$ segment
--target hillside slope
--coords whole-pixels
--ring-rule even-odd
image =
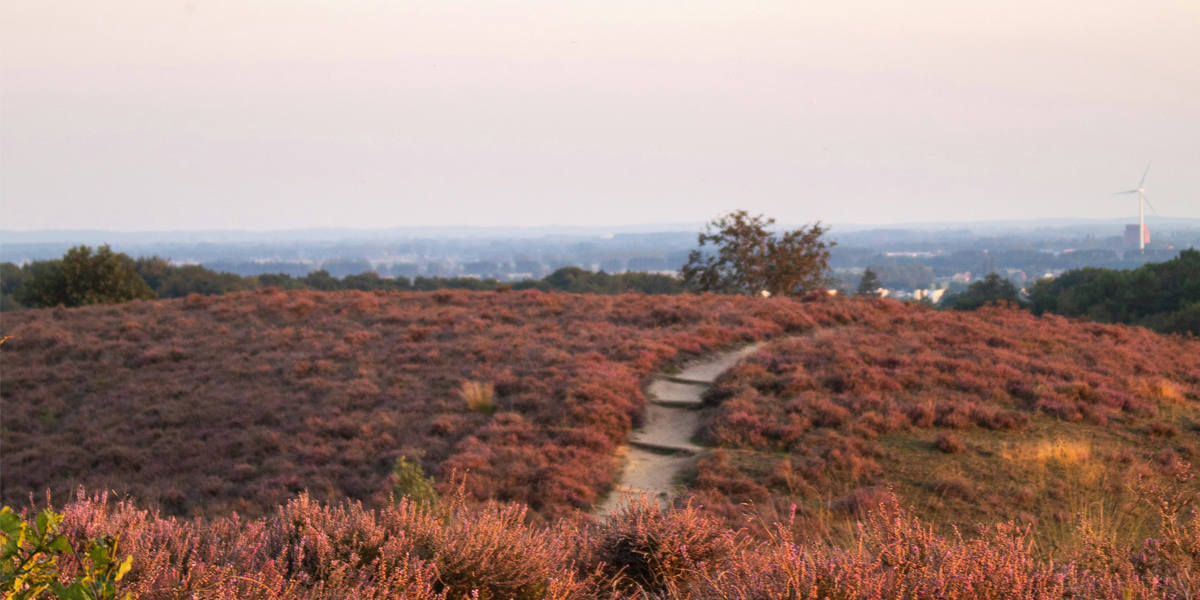
[[[892,489],[922,516],[944,526],[1006,521],[1055,523],[1069,521],[1084,510],[1128,511],[1138,480],[1172,479],[1200,454],[1200,340],[1156,334],[1143,328],[1072,321],[1056,316],[1037,317],[1015,309],[989,308],[970,313],[921,310],[879,300],[873,313],[859,312],[854,323],[775,341],[731,370],[711,393],[701,440],[723,448],[702,460],[690,483],[699,502],[741,523],[746,511],[766,520],[784,519],[796,504],[803,521],[820,528],[857,519]]]
[[[4,314],[1,332],[14,338],[3,347],[3,429],[0,433],[3,502],[15,505],[50,489],[57,498],[67,497],[78,485],[130,495],[169,514],[265,514],[304,489],[320,500],[358,499],[378,507],[388,501],[390,472],[399,455],[415,459],[448,490],[452,471],[468,472],[467,485],[474,497],[521,501],[547,517],[590,507],[610,486],[617,466],[613,451],[643,415],[642,378],[665,364],[714,349],[851,318],[839,303],[709,296],[599,296],[528,292],[362,293],[264,290],[229,295],[70,309],[43,309]],[[461,392],[473,382],[476,390],[494,389],[493,407],[472,410]]]

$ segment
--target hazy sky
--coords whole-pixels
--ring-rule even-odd
[[[1106,194],[1135,187],[1149,160],[1148,194],[1161,215],[1200,218],[1200,1],[1012,0],[988,1],[599,1],[411,2],[403,0],[113,0],[97,1],[0,0],[0,226],[6,229],[87,228],[130,230],[341,226],[615,224],[699,221],[739,206],[790,222],[884,222],[1136,215],[1136,200]]]

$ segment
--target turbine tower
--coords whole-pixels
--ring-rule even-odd
[[[1139,198],[1139,230],[1138,235],[1140,252],[1144,255],[1146,236],[1146,231],[1144,209],[1149,203],[1144,190],[1144,184],[1150,165],[1148,164],[1147,168],[1142,177],[1138,188],[1112,194],[1117,195],[1138,194]],[[1157,214],[1157,211],[1150,205],[1151,209]]]

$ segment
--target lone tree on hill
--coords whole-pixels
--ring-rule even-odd
[[[881,285],[877,275],[872,269],[868,267],[864,271],[857,288],[857,296],[878,296],[878,291]]]
[[[61,259],[33,263],[22,288],[15,299],[22,305],[30,307],[47,307],[61,304],[70,307],[98,304],[107,304],[123,302],[135,299],[155,299],[157,295],[136,272],[134,262],[128,255],[113,252],[108,245],[101,246],[94,251],[91,247],[81,245],[70,249]]]
[[[824,287],[830,283],[828,262],[833,242],[824,241],[823,235],[829,230],[817,224],[778,234],[768,231],[767,227],[774,224],[774,219],[752,216],[742,209],[713,220],[699,236],[700,249],[692,251],[681,271],[685,287],[693,291],[732,294],[757,295],[765,291],[772,295],[795,296]],[[709,243],[716,247],[716,254],[702,252]]]

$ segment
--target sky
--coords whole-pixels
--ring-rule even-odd
[[[103,229],[125,231],[334,227],[612,225],[700,222],[739,207],[787,222],[866,223],[1137,216],[1137,197],[1108,195],[1135,187],[1150,163],[1145,191],[1160,215],[1200,218],[1200,3],[1195,0],[758,1],[656,0],[489,1],[319,0],[0,0],[0,229]]]

